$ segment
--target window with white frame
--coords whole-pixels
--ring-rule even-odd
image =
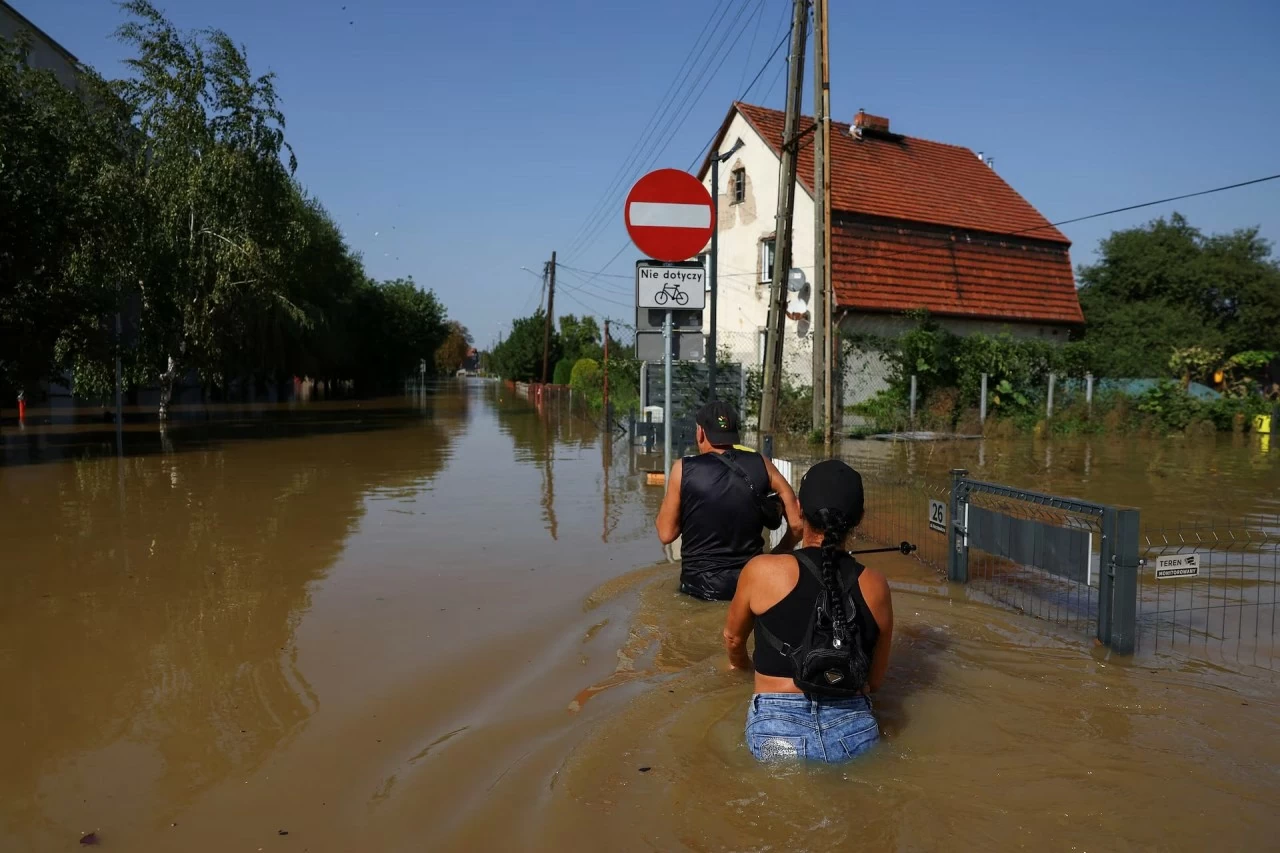
[[[759,272],[759,283],[764,284],[771,283],[775,258],[776,241],[773,237],[761,239],[759,246],[760,267]]]

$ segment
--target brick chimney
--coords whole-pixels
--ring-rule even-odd
[[[855,116],[853,124],[854,128],[861,130],[869,130],[875,132],[889,134],[890,122],[887,117],[878,116],[866,113],[861,108]]]

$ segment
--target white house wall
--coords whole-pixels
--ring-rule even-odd
[[[767,323],[769,286],[760,284],[760,239],[775,232],[780,159],[739,113],[734,115],[721,145],[727,150],[740,138],[745,145],[721,166],[718,205],[719,247],[717,349],[742,364],[758,368],[763,362],[762,333]],[[1038,338],[1053,343],[1065,343],[1068,335],[1064,328],[1038,324],[937,317],[940,326],[958,335],[1008,333],[1018,338]],[[887,388],[887,365],[880,355],[872,353],[844,366],[844,404],[858,403]],[[797,183],[793,224],[793,264],[813,280],[814,201],[802,184]],[[788,319],[784,353],[784,375],[794,383],[807,386],[811,383],[812,334],[798,335],[797,323]],[[900,314],[857,313],[846,316],[839,324],[844,333],[896,337],[914,327],[915,321]],[[733,171],[743,167],[746,175],[745,199],[740,203],[733,202]],[[704,182],[711,190],[709,169]]]
[[[721,166],[718,205],[719,252],[718,275],[718,350],[729,350],[734,360],[756,367],[764,360],[759,335],[767,326],[769,285],[760,283],[760,239],[775,232],[780,159],[740,114],[734,116],[721,146],[727,150],[740,138],[745,145]],[[812,278],[813,262],[814,205],[810,194],[798,183],[795,199],[793,242],[793,264]],[[784,360],[789,379],[807,384],[811,376],[811,336],[798,337],[796,322],[788,320]],[[746,189],[744,202],[734,203],[732,173],[739,168],[745,169]],[[704,182],[710,191],[711,178],[709,170]]]

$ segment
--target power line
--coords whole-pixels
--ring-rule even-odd
[[[584,287],[603,294],[612,296],[631,297],[633,293],[633,288],[624,287],[619,283],[613,283],[595,282],[582,273],[566,271],[576,279],[579,283],[578,287]]]
[[[685,122],[705,91],[705,86],[717,75],[732,52],[732,46],[726,53],[725,46],[735,31],[735,23],[740,22],[744,31],[750,20],[742,14],[750,0],[742,0],[742,6],[739,10],[735,21],[725,29],[693,83],[686,91],[683,98],[650,143],[650,148],[641,156],[636,169],[631,173],[634,179],[645,167],[644,163],[651,164],[664,153],[671,143],[674,130]],[[612,204],[607,205],[581,240],[576,252],[572,248],[568,254],[576,256],[591,245],[612,218],[608,212],[621,196],[626,185],[624,183],[613,196]],[[662,145],[654,150],[659,141]],[[764,0],[756,0],[758,5]],[[708,70],[712,75],[707,78]],[[699,97],[694,99],[696,93]]]
[[[738,87],[741,88],[749,69],[755,44],[759,35],[760,28],[764,15],[764,7],[762,3],[757,9],[755,16],[755,26],[753,30],[750,44],[745,57],[742,74],[739,81]]]
[[[790,38],[792,28],[788,27],[754,77],[736,100],[745,101],[765,71],[773,61],[782,47]],[[591,273],[592,278],[605,275],[604,270],[608,269],[627,248],[630,244],[629,238],[599,270]],[[714,132],[707,144],[701,149],[704,153],[714,141],[716,135]],[[702,158],[703,154],[701,152],[687,171],[692,170]],[[628,276],[616,276],[620,278],[631,278]],[[785,62],[780,68],[785,69]]]
[[[600,272],[596,272],[568,265],[558,262],[557,266],[561,269],[567,270],[595,277],[616,278],[631,281],[634,277],[629,275],[617,274],[609,274]]]
[[[584,298],[589,298],[627,308],[635,307],[629,302],[624,302],[612,299],[594,292],[570,285],[561,283],[570,292],[581,294]]]
[[[780,50],[790,37],[791,31],[789,27],[786,32],[769,55],[748,86],[736,100],[745,101],[754,87]],[[687,170],[691,172],[699,163],[709,148],[714,142],[718,128],[701,150]],[[785,69],[785,63],[779,70]]]
[[[1131,211],[1264,183],[1280,179],[1280,173],[1208,189],[1110,209],[1080,216],[1007,232],[986,232],[997,238],[1030,234],[1052,228],[1099,218],[1123,212]],[[848,262],[883,259],[937,251],[936,247],[908,249],[880,254],[854,256],[847,259]]]
[[[1056,227],[1114,214],[1143,208],[1244,187],[1280,179],[1280,174],[1273,175],[1209,189],[1109,210],[1084,216],[1052,223],[1048,226],[1028,230],[1039,230],[1044,227]],[[1011,232],[1016,234],[1021,232]]]
[[[788,26],[771,52],[742,93],[736,100],[745,101],[770,65],[771,65],[781,49],[789,40],[792,28]],[[620,275],[611,275],[604,272],[628,249],[631,240],[627,239],[607,262],[596,271],[590,272],[583,270],[575,270],[591,276],[587,283],[598,277],[615,277],[629,280],[630,276]],[[708,142],[702,149],[704,153],[714,141],[718,130],[712,135]],[[700,153],[688,170],[692,171],[704,154]],[[785,25],[787,18],[784,14],[783,23]],[[785,62],[780,68],[785,69]],[[559,264],[562,268],[567,265]]]
[[[573,254],[580,246],[586,231],[592,227],[594,221],[608,206],[610,200],[633,165],[674,101],[675,94],[687,83],[702,52],[704,39],[708,44],[719,30],[734,0],[725,0],[720,6],[714,8],[701,29],[699,37],[676,73],[654,111],[646,121],[644,130],[637,138],[631,149],[600,198],[593,207],[571,241],[567,255]],[[716,9],[720,8],[720,15],[716,20]],[[711,21],[716,21],[713,27]]]

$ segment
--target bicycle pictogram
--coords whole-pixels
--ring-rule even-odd
[[[666,282],[661,290],[657,291],[654,295],[654,301],[659,305],[665,305],[669,299],[673,300],[676,305],[684,306],[688,301],[689,297],[675,282]]]

